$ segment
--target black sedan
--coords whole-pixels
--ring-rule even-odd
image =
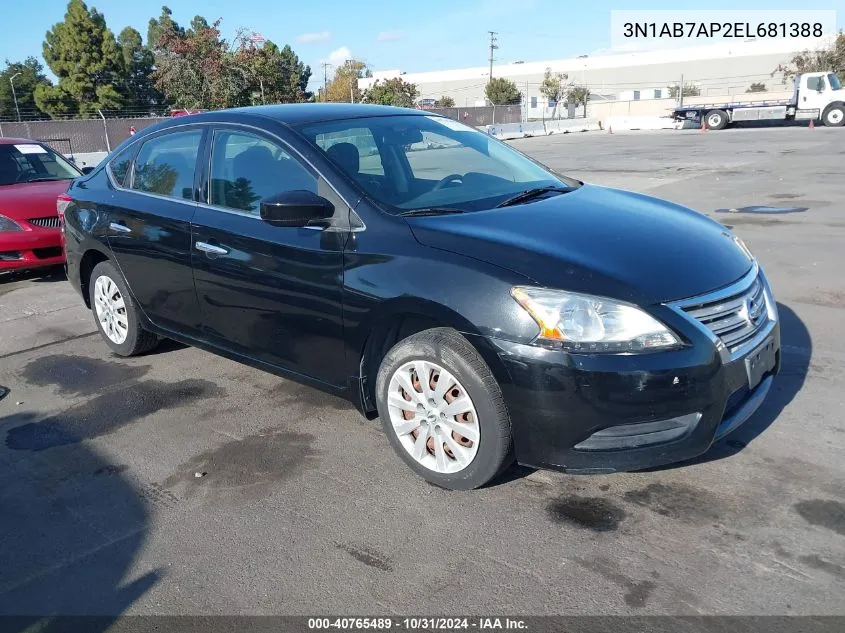
[[[175,339],[348,398],[368,418],[380,417],[388,439],[406,464],[432,483],[454,490],[484,485],[511,462],[588,474],[632,470],[692,458],[744,422],[764,400],[781,361],[777,307],[763,272],[744,244],[723,226],[687,208],[642,195],[592,186],[554,173],[497,140],[453,120],[421,111],[362,105],[306,104],[248,108],[187,116],[152,127],[124,142],[91,174],[73,181],[64,208],[68,277],[92,310],[107,346],[124,357],[150,351],[162,337]]]

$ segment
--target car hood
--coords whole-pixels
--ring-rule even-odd
[[[66,192],[72,181],[67,180],[45,182],[23,183],[12,185],[0,186],[0,214],[15,220],[22,220],[40,217],[49,217],[57,215],[56,199],[58,195]]]
[[[643,305],[659,303],[703,294],[734,282],[750,269],[752,262],[735,243],[730,232],[722,225],[690,209],[641,194],[588,185],[572,192],[521,205],[456,215],[407,218],[417,240],[424,245],[464,255],[515,271],[544,286],[612,297]]]

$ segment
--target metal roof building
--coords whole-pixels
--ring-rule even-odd
[[[548,106],[539,90],[546,69],[567,74],[569,82],[589,87],[593,100],[640,99],[657,99],[669,96],[667,88],[680,82],[682,75],[685,84],[694,84],[703,96],[735,95],[746,92],[752,83],[764,83],[769,91],[783,91],[782,74],[776,71],[779,65],[788,63],[796,52],[817,49],[830,43],[831,37],[784,40],[764,40],[752,39],[685,48],[678,48],[551,60],[493,65],[493,76],[513,80],[523,95],[523,107],[539,111]],[[359,86],[364,90],[376,81],[401,76],[403,80],[417,85],[420,99],[450,96],[458,107],[484,105],[484,88],[489,79],[489,67],[485,65],[460,69],[412,73],[404,73],[399,70],[376,71],[371,78],[359,79]]]

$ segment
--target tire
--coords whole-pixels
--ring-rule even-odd
[[[822,120],[825,126],[832,127],[841,127],[845,122],[845,106],[838,104],[829,106],[824,112],[822,116]]]
[[[395,451],[412,470],[433,485],[452,490],[471,490],[488,483],[513,461],[511,447],[511,425],[499,385],[487,365],[472,345],[455,330],[448,328],[434,328],[417,333],[397,343],[382,360],[376,380],[376,398],[378,411],[386,434]],[[438,398],[437,387],[444,374],[447,378],[444,396]],[[426,395],[434,396],[427,402],[437,401],[434,406],[427,407],[419,402]],[[428,377],[428,391],[424,392],[423,383],[418,379],[420,372]],[[415,389],[413,397],[402,388],[400,382]],[[451,403],[455,404],[454,411],[466,411],[455,415],[447,415]],[[426,433],[424,449],[419,433]],[[455,433],[456,427],[471,438]],[[411,454],[418,448],[419,458]]]
[[[706,128],[713,130],[720,130],[726,127],[729,121],[727,113],[722,110],[713,110],[706,113],[704,119]]]
[[[100,334],[115,354],[126,357],[142,354],[155,348],[159,341],[158,336],[142,328],[140,324],[140,313],[120,273],[112,262],[104,261],[94,266],[88,286],[91,309]],[[104,309],[102,300],[107,294],[111,300],[111,309]],[[115,325],[111,331],[108,325],[110,321]],[[103,294],[97,295],[104,290]]]

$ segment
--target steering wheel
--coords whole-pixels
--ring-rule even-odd
[[[455,173],[447,176],[438,181],[432,189],[432,191],[436,191],[441,189],[447,186],[451,182],[459,181],[463,181],[464,176],[460,174]]]

